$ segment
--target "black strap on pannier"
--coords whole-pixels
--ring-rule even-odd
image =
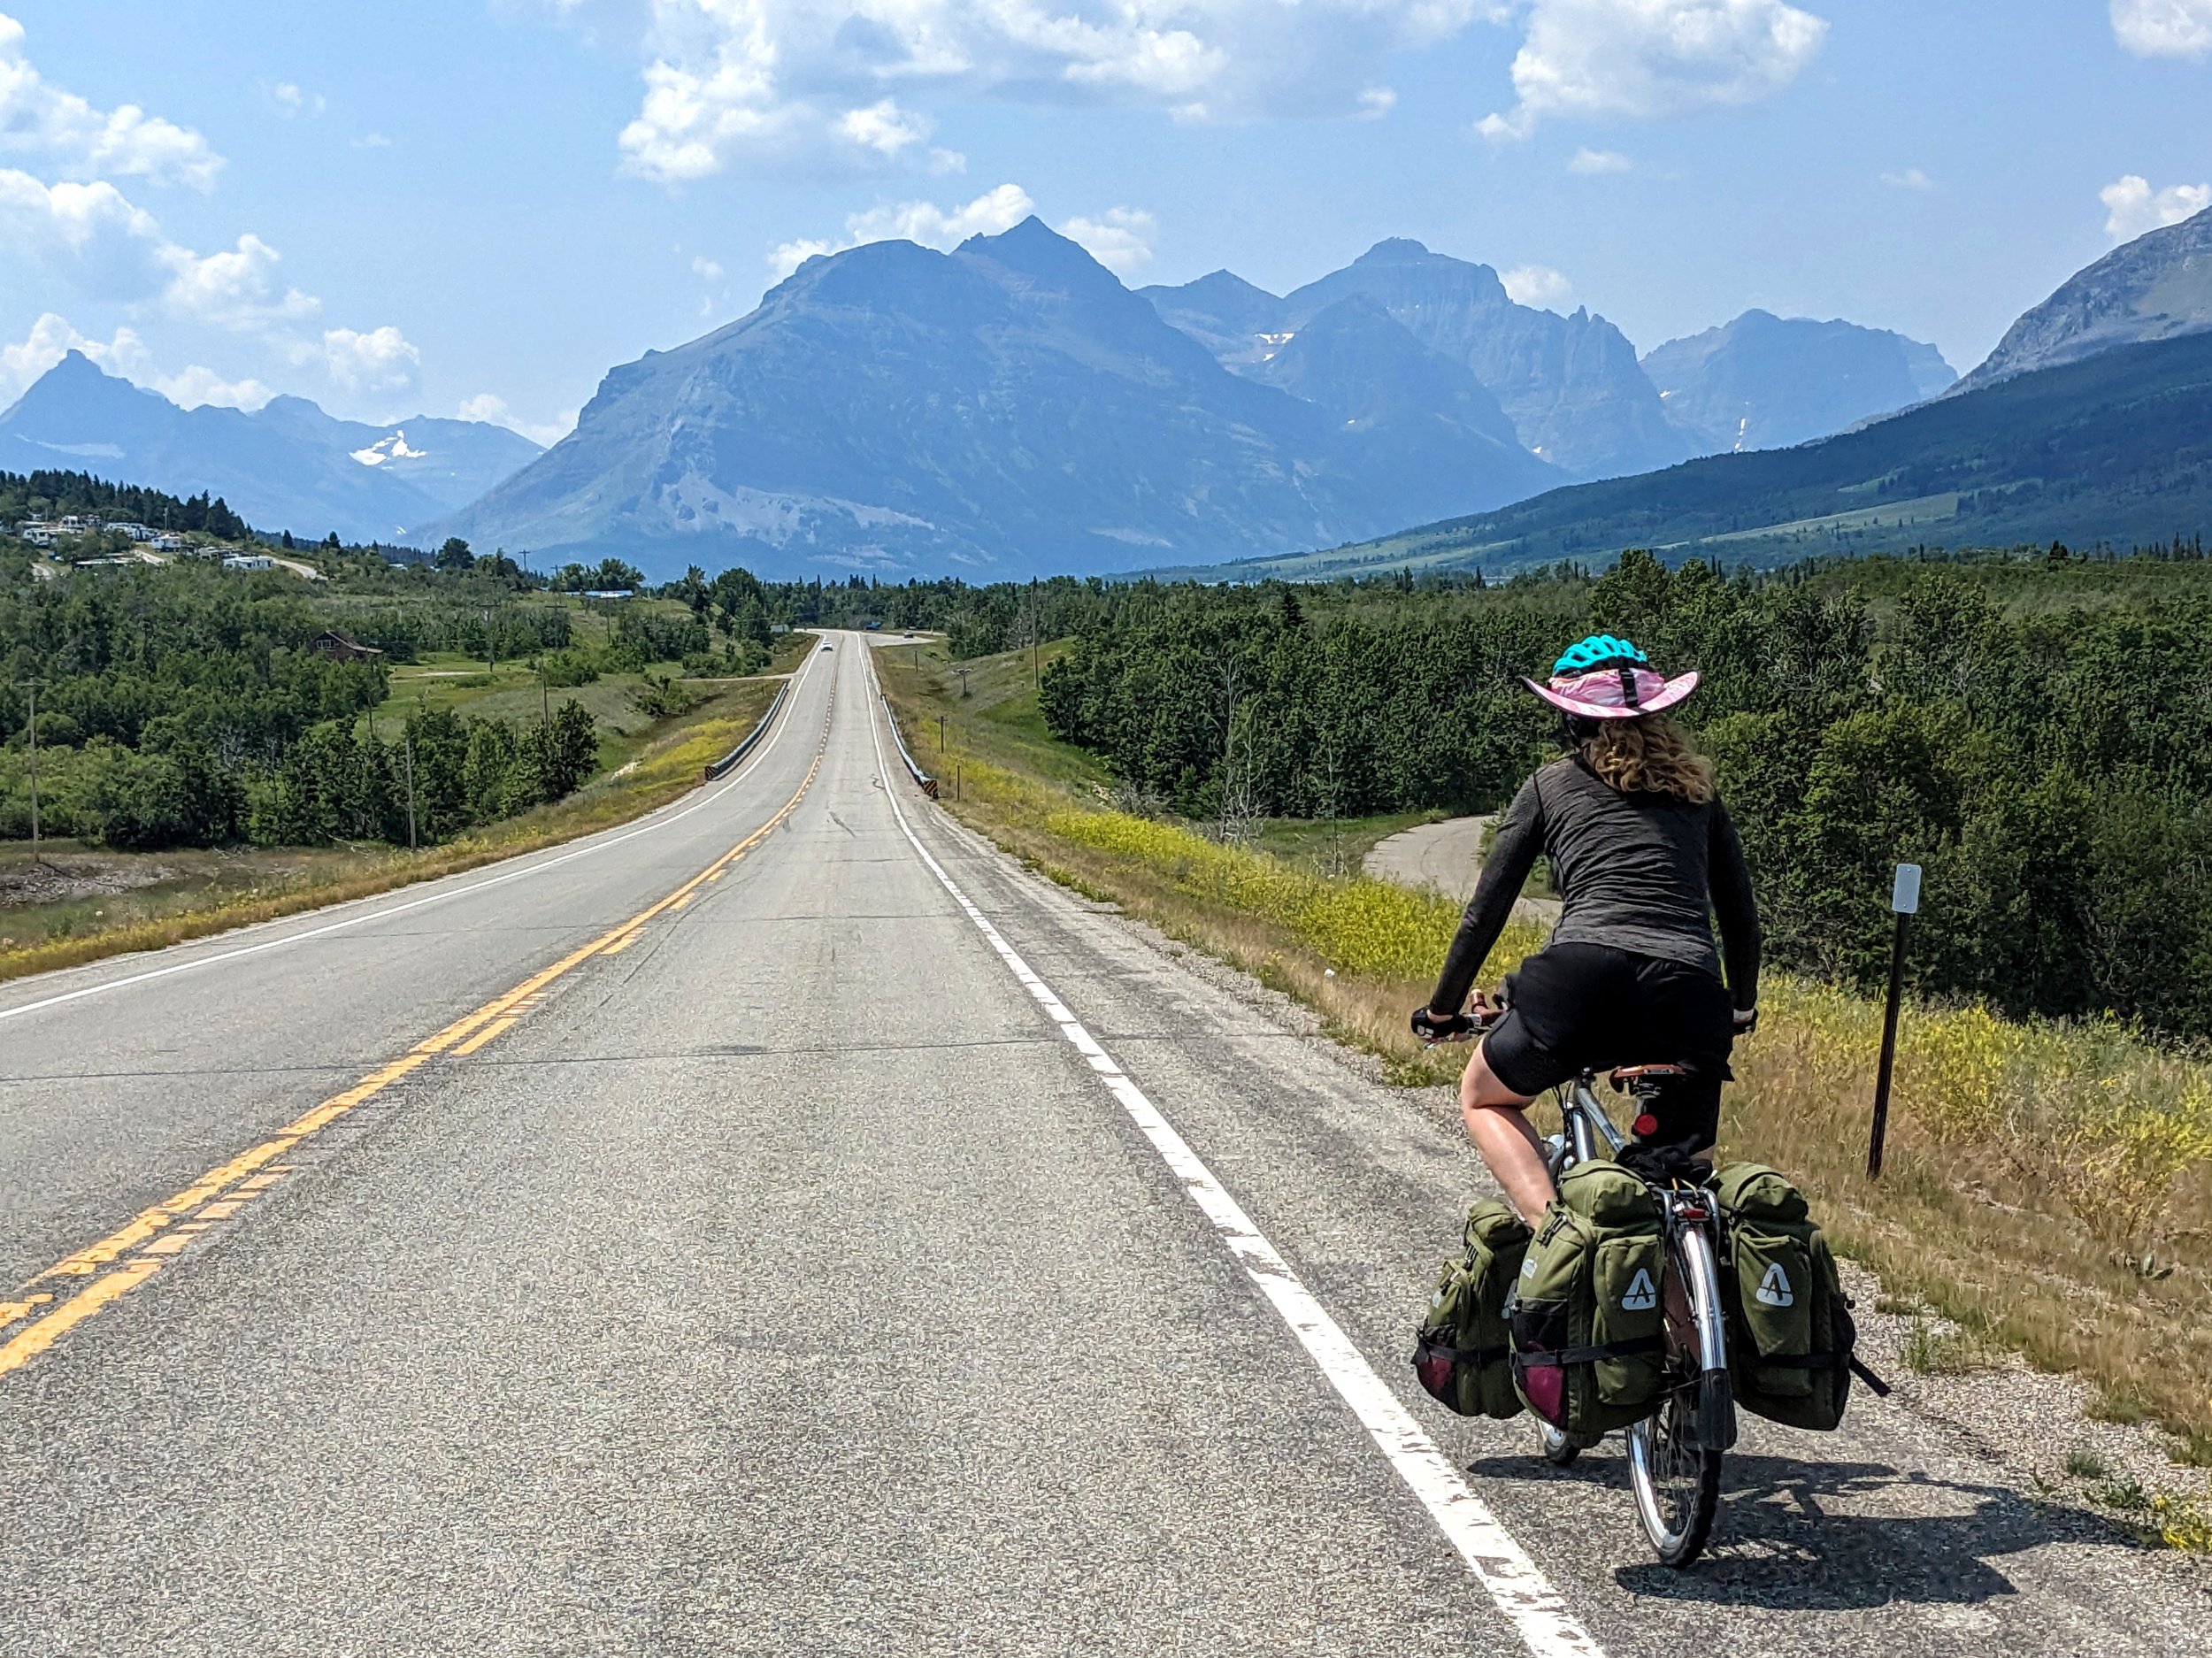
[[[1511,1357],[1511,1349],[1507,1347],[1481,1349],[1454,1348],[1424,1338],[1417,1343],[1416,1363],[1426,1358],[1440,1356],[1454,1363],[1479,1367],[1501,1362]]]
[[[1632,1340],[1566,1349],[1556,1352],[1537,1351],[1520,1351],[1517,1355],[1524,1365],[1534,1367],[1560,1367],[1588,1363],[1661,1351],[1664,1344],[1662,1337],[1655,1335]]]

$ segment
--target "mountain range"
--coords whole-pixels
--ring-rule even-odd
[[[674,351],[651,353],[608,374],[572,434],[535,464],[434,531],[556,552],[620,552],[652,573],[723,558],[765,571],[968,571],[979,577],[1118,569],[1169,557],[1223,557],[1371,534],[1405,521],[1409,502],[1504,503],[1563,481],[1566,475],[1522,449],[1495,402],[1469,373],[1425,353],[1374,307],[1348,305],[1263,376],[1233,374],[1073,242],[1032,219],[999,235],[972,237],[949,254],[892,241],[809,260],[747,317]]]
[[[1935,348],[1881,330],[1755,311],[1641,356],[1605,318],[1518,304],[1496,271],[1398,238],[1282,296],[1226,272],[1133,293],[1078,245],[1033,219],[945,253],[896,241],[810,258],[739,321],[609,372],[570,436],[543,453],[503,429],[423,419],[380,429],[336,421],[296,398],[259,411],[180,410],[71,356],[0,418],[0,467],[83,464],[170,489],[213,489],[260,525],[429,545],[449,534],[551,557],[621,555],[656,578],[740,561],[766,574],[1114,572],[1137,566],[1243,573],[1413,562],[1533,562],[1648,542],[1774,559],[1809,547],[2072,537],[2120,541],[2195,532],[2202,418],[2189,340],[2212,328],[2212,211],[2135,241],[2079,273],[2016,324],[1986,364],[1959,383]],[[2147,375],[2156,395],[2136,397],[2126,374]]]
[[[332,530],[351,542],[408,543],[431,521],[464,506],[541,454],[539,446],[503,426],[420,416],[384,427],[336,419],[306,399],[281,395],[254,412],[210,405],[185,411],[154,392],[107,374],[73,349],[0,417],[0,470],[73,469],[188,496],[204,490],[225,500],[250,525],[319,538]]]
[[[610,372],[568,439],[433,532],[562,556],[620,552],[656,575],[727,559],[774,573],[966,570],[980,577],[1217,559],[1356,540],[1418,519],[1498,507],[1578,480],[1640,472],[1760,434],[1825,431],[1939,391],[1952,377],[1932,348],[1847,324],[1740,324],[1675,353],[1685,410],[1737,411],[1725,441],[1677,418],[1620,330],[1584,310],[1567,317],[1514,303],[1495,271],[1395,239],[1283,297],[1223,271],[1183,286],[1131,292],[1079,246],[1033,219],[942,254],[906,242],[880,242],[810,260],[737,323]]]

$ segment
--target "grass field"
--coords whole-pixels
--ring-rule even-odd
[[[2212,1462],[2212,1065],[2158,1051],[2120,1026],[2007,1023],[1978,1008],[1915,1008],[1905,1019],[1884,1178],[1870,1182],[1863,1171],[1880,1018],[1878,1005],[1814,983],[1773,974],[1763,992],[1761,1031],[1739,1048],[1722,1152],[1780,1165],[1805,1186],[1839,1247],[1878,1273],[1888,1290],[1955,1320],[1981,1348],[2010,1347],[2042,1368],[2082,1373],[2101,1389],[2107,1415],[2162,1423],[2181,1461]],[[934,649],[884,653],[881,677],[904,725],[933,755],[935,721],[943,716],[962,785],[952,809],[1044,872],[1240,966],[1317,1009],[1336,1036],[1379,1055],[1400,1083],[1449,1082],[1465,1053],[1423,1051],[1405,1031],[1406,1011],[1425,996],[1458,917],[1453,904],[1355,876],[1330,879],[1314,865],[1315,825],[1272,825],[1256,849],[1219,846],[1188,826],[1112,810],[1110,784],[1090,757],[1054,741],[1041,726],[1026,659],[970,663],[964,701],[954,667]],[[1489,983],[1542,940],[1534,928],[1516,926],[1485,970]]]
[[[169,944],[457,872],[611,826],[656,809],[697,786],[704,764],[726,753],[756,725],[777,690],[778,676],[794,671],[815,641],[812,634],[794,633],[780,646],[767,675],[748,679],[688,681],[702,700],[681,716],[654,722],[629,708],[622,728],[602,737],[600,773],[567,798],[418,853],[388,847],[248,848],[131,854],[54,844],[42,864],[34,864],[27,843],[0,843],[0,980]],[[481,712],[496,697],[522,695],[516,685],[481,684],[468,711]],[[535,715],[540,693],[531,673],[526,715]],[[553,692],[556,701],[598,688]]]

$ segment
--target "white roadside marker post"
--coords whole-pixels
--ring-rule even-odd
[[[1919,908],[1923,869],[1918,864],[1901,864],[1896,867],[1891,903],[1895,926],[1886,999],[1884,1030],[1875,1094],[1867,1171],[1870,1178],[1878,1178],[1882,1169],[1886,1121],[1893,1079],[1907,941],[1911,918]]]

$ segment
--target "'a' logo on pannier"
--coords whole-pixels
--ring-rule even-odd
[[[1624,1310],[1640,1311],[1652,1309],[1658,1304],[1655,1286],[1647,1269],[1639,1268],[1620,1303]]]
[[[1755,1299],[1763,1304],[1776,1307],[1788,1307],[1793,1305],[1794,1297],[1793,1288],[1780,1263],[1777,1262],[1770,1264],[1755,1293]]]

